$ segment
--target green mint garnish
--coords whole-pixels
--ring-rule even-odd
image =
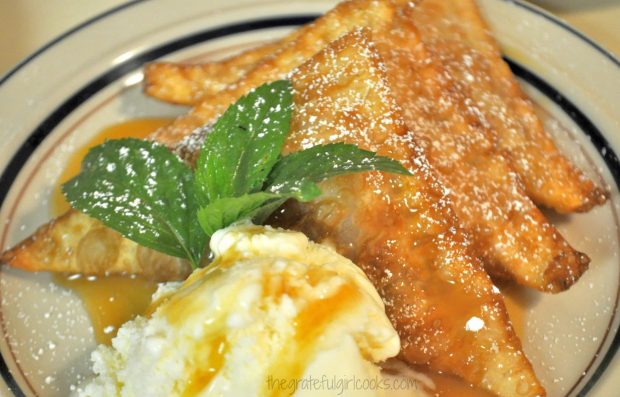
[[[251,219],[267,206],[275,202],[283,203],[281,195],[265,192],[255,192],[257,193],[246,194],[236,197],[232,197],[217,199],[205,206],[200,208],[197,214],[199,222],[205,233],[209,236],[213,235],[216,231],[241,219]]]
[[[196,164],[196,187],[200,205],[206,205],[216,199],[239,196],[249,193],[260,191],[267,175],[278,159],[289,130],[292,110],[292,90],[289,81],[277,81],[271,84],[262,85],[230,107],[226,111],[213,126],[212,130],[207,136]]]
[[[394,173],[409,174],[402,164],[388,157],[378,156],[373,152],[363,150],[354,145],[342,143],[319,145],[281,157],[272,169],[265,183],[264,190],[271,192],[284,194],[291,193],[300,201],[308,201],[320,195],[320,191],[315,184],[331,177],[357,172],[377,170]]]
[[[292,87],[289,81],[277,81],[259,87],[233,104],[213,126],[202,147],[194,172],[179,158],[165,147],[155,143],[136,139],[125,139],[109,141],[92,149],[85,158],[79,175],[63,185],[63,192],[73,207],[101,221],[127,238],[145,246],[173,256],[188,259],[194,268],[199,266],[208,240],[216,231],[241,220],[248,219],[261,223],[288,199],[292,198],[302,201],[312,200],[322,194],[317,183],[334,176],[357,172],[377,170],[408,175],[408,171],[397,161],[347,144],[340,143],[317,146],[284,156],[280,154],[289,131],[293,105]]]
[[[192,264],[199,263],[207,238],[201,229],[196,218],[197,207],[194,190],[193,171],[180,159],[167,148],[152,142],[138,139],[121,139],[108,141],[92,149],[83,160],[80,174],[63,185],[62,189],[69,203],[75,208],[101,221],[107,226],[117,231],[127,238],[145,246],[173,256],[189,259]]]

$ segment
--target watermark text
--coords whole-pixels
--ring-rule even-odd
[[[292,394],[298,390],[307,391],[334,391],[338,396],[347,391],[382,390],[388,391],[401,390],[418,390],[419,385],[415,379],[402,377],[386,378],[380,376],[372,377],[359,377],[355,376],[345,377],[322,375],[321,377],[309,376],[301,378],[279,378],[270,375],[267,380],[267,386],[269,391],[283,391]]]

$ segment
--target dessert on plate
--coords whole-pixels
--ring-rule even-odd
[[[283,143],[283,156],[327,144],[346,143],[397,160],[411,175],[377,171],[337,176],[319,183],[322,194],[311,200],[289,200],[268,218],[262,216],[260,221],[303,232],[314,242],[329,245],[362,269],[384,302],[385,314],[400,338],[400,351],[374,355],[365,350],[358,338],[344,343],[359,369],[397,354],[408,364],[458,376],[467,383],[498,396],[541,396],[546,395],[512,328],[503,300],[492,279],[506,279],[544,292],[559,292],[572,286],[588,267],[588,256],[573,249],[536,205],[545,205],[560,212],[585,211],[606,201],[606,193],[565,158],[544,130],[485,27],[473,1],[350,0],[280,40],[222,61],[197,65],[155,64],[146,67],[146,93],[167,101],[192,105],[190,112],[155,132],[150,138],[171,148],[192,166],[200,155],[199,143],[209,138],[214,124],[236,102],[267,82],[290,79],[293,103],[289,133]],[[189,261],[138,244],[82,212],[72,210],[41,228],[30,238],[2,254],[3,263],[26,270],[95,274],[131,274],[159,281],[184,280],[191,271]],[[128,356],[149,346],[133,345],[131,333],[144,337],[173,306],[164,299],[155,302],[149,319],[139,318],[122,329],[113,343],[116,351],[102,346],[95,354],[95,371],[111,379],[136,369]],[[207,269],[195,271],[176,294],[166,293],[170,303],[183,298],[185,291],[201,285],[195,301],[215,293],[217,283],[209,277],[222,266],[216,258],[215,263],[200,262]],[[224,386],[226,378],[208,375],[192,395]],[[203,337],[217,331],[206,327],[187,345],[199,352]],[[242,283],[244,266],[235,266],[229,284]],[[288,359],[303,372],[305,355],[292,353]],[[228,348],[243,347],[232,330]],[[267,343],[264,347],[282,355],[284,347]],[[103,390],[106,386],[95,381],[84,390]],[[236,357],[226,352],[221,369]],[[268,321],[269,312],[261,312],[259,321]],[[253,251],[246,244],[239,257]],[[207,357],[214,344],[204,343]],[[196,310],[196,315],[209,317],[209,312]],[[234,229],[216,236],[232,236]]]
[[[320,386],[295,389],[287,380],[331,379],[375,379],[380,377],[379,367],[374,364],[398,354],[400,345],[398,335],[385,315],[382,301],[362,271],[351,262],[331,249],[311,242],[303,234],[247,225],[220,230],[211,239],[212,264],[193,273],[185,281],[162,284],[147,312],[147,317],[140,316],[121,327],[111,347],[102,345],[92,354],[97,377],[81,387],[77,395],[86,397],[123,396],[167,397],[174,395],[201,396],[218,395],[243,396],[276,395],[313,396],[330,395],[334,392]],[[352,387],[341,391],[344,396],[383,396],[379,390],[356,390]]]

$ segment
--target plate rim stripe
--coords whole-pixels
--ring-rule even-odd
[[[0,176],[0,208],[4,202],[12,184],[19,174],[20,170],[41,143],[65,117],[96,93],[126,74],[140,67],[145,63],[186,47],[233,34],[274,27],[297,26],[311,21],[317,18],[316,14],[300,13],[269,18],[257,19],[229,24],[187,35],[152,48],[110,69],[88,83],[57,108],[41,123],[34,129],[22,144]],[[613,177],[618,189],[620,189],[620,160],[605,137],[589,118],[555,88],[529,70],[509,58],[505,58],[516,75],[529,82],[543,83],[531,84],[564,110],[570,109],[567,115],[590,137]],[[25,66],[59,42],[88,26],[102,19],[146,0],[133,0],[98,15],[57,37],[23,60],[0,79],[0,87]],[[532,5],[512,0],[498,0],[519,6],[543,17],[574,35],[595,49],[620,68],[620,60],[582,33],[550,14]],[[620,346],[620,332],[617,330],[607,352],[578,396],[585,396],[594,386],[613,359]],[[0,355],[0,372],[8,387],[17,397],[26,396],[18,385],[2,355]]]

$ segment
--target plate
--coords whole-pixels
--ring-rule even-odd
[[[181,60],[201,58],[215,59],[281,36],[332,7],[335,1],[266,1],[186,0],[180,8],[177,1],[131,2],[89,21],[41,49],[0,80],[0,138],[4,155],[0,159],[0,245],[4,249],[21,240],[50,218],[50,195],[71,153],[108,125],[141,117],[173,117],[185,110],[148,99],[141,94],[142,64],[156,59]],[[518,300],[524,307],[522,340],[525,350],[550,396],[613,396],[620,386],[620,359],[614,356],[620,344],[618,329],[620,198],[618,192],[620,181],[620,117],[615,107],[620,101],[620,62],[587,38],[535,7],[517,1],[479,0],[480,6],[511,67],[541,110],[547,126],[565,152],[586,172],[608,186],[611,193],[611,202],[588,213],[550,217],[574,247],[589,254],[592,259],[591,268],[573,288],[558,295],[545,295],[533,292],[519,293]],[[3,382],[1,395],[54,397],[68,395],[78,381],[89,374],[88,357],[95,344],[91,325],[78,297],[53,283],[48,274],[29,274],[4,268],[0,271],[0,372]]]

